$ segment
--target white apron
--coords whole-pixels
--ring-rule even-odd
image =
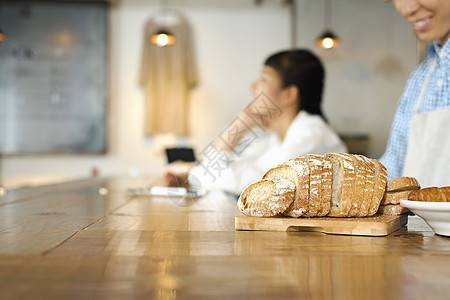
[[[418,180],[422,187],[437,186],[450,186],[450,107],[443,108],[426,113],[419,113],[419,109],[421,105],[430,77],[436,66],[436,59],[429,71],[422,88],[411,122],[407,151],[403,172],[403,176],[410,176],[414,177]]]

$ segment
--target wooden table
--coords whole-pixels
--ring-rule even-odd
[[[312,299],[448,299],[450,292],[450,238],[435,235],[425,223],[416,217],[410,217],[408,226],[386,237],[331,235],[313,232],[234,231],[234,217],[239,214],[235,205],[236,200],[220,192],[213,192],[193,203],[180,203],[175,198],[131,196],[124,193],[126,188],[147,186],[151,183],[145,179],[90,179],[62,184],[14,190],[0,198],[0,299]]]

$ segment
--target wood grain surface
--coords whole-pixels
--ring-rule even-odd
[[[320,217],[305,218],[273,217],[260,218],[256,217],[242,215],[235,218],[235,228],[238,230],[253,230],[276,231],[310,231],[321,232],[329,234],[359,235],[376,236],[385,236],[399,229],[407,223],[407,215],[396,216],[376,215],[372,217],[358,218],[342,218]]]
[[[235,217],[241,216],[236,207],[236,199],[220,192],[211,192],[201,199],[177,199],[127,195],[126,188],[144,187],[154,184],[159,178],[115,178],[111,179],[91,179],[41,187],[17,189],[0,198],[0,299],[425,299],[447,299],[450,282],[450,239],[436,235],[419,217],[408,216],[408,224],[385,236],[332,235],[314,231],[275,231],[235,230]]]

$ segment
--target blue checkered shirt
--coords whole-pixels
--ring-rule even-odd
[[[387,144],[386,150],[380,160],[387,167],[389,180],[402,176],[406,154],[411,119],[417,104],[418,100],[423,84],[434,59],[437,58],[437,65],[429,80],[427,88],[422,102],[419,111],[424,113],[441,108],[450,107],[450,38],[442,47],[436,43],[432,43],[427,52],[427,57],[411,74],[407,82],[402,95],[392,124],[389,138]]]

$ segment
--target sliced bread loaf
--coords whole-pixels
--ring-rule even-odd
[[[306,160],[302,159],[292,159],[278,166],[267,171],[263,178],[264,179],[286,179],[292,181],[296,188],[292,204],[284,213],[285,215],[293,217],[300,217],[308,210],[309,204],[309,189],[310,173],[309,166]]]
[[[277,215],[285,211],[290,206],[294,199],[295,189],[295,185],[291,180],[277,179],[263,179],[248,186],[241,195],[238,201],[238,207],[240,211],[247,215],[262,217],[268,217]]]

